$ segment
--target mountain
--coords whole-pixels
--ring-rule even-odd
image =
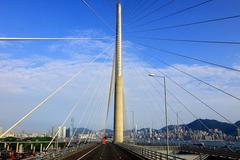
[[[110,129],[106,129],[105,131],[107,136],[112,136],[113,134],[113,130]],[[102,129],[101,131],[103,131]]]
[[[234,124],[237,125],[240,129],[240,121],[238,121]]]
[[[111,129],[105,129],[106,136],[108,137],[112,137],[113,135],[113,130]],[[103,129],[99,131],[103,133],[105,131]]]
[[[236,125],[235,127],[234,125],[229,123],[217,121],[218,120],[202,119],[198,119],[188,124],[184,124],[178,125],[182,128],[194,130],[198,130],[207,131],[209,130],[205,127],[208,127],[210,129],[216,129],[220,130],[224,133],[228,135],[236,135],[237,127],[236,126],[238,126],[240,127],[240,121],[239,121],[234,124]],[[169,130],[172,130],[176,128],[178,126],[174,125],[170,125],[168,126]],[[166,130],[166,127],[164,127],[160,130]]]
[[[220,130],[224,133],[230,135],[234,135],[236,134],[236,130],[237,128],[233,125],[229,123],[217,121],[217,120],[201,119],[197,119],[199,120],[196,120],[188,124],[187,123],[187,127],[193,130],[202,130],[207,131],[207,128],[203,126],[205,125],[210,129],[216,129]]]
[[[202,119],[198,119],[188,124],[184,124],[178,125],[182,128],[194,130],[199,130],[208,131],[207,127],[210,129],[216,129],[220,130],[224,133],[228,135],[236,135],[237,126],[239,126],[240,128],[240,121],[239,121],[235,123],[236,126],[233,126],[235,125],[229,123],[217,121],[218,120]],[[173,130],[178,126],[174,125],[170,125],[168,126],[169,130]],[[161,130],[165,131],[166,129],[166,127],[163,127]]]
[[[210,129],[217,129],[228,135],[236,135],[237,131],[236,133],[237,128],[235,127],[238,126],[239,126],[240,129],[240,121],[238,121],[234,124],[237,125],[235,126],[232,124],[224,122],[216,121],[218,120],[202,119],[198,119],[188,124],[184,124],[178,125],[182,128],[194,130],[198,130],[207,131],[206,127],[203,126],[203,124],[209,128]],[[106,129],[106,132],[107,136],[112,136],[113,134],[113,130],[109,129]],[[150,128],[142,128],[137,131],[140,131],[146,133],[148,133]],[[177,126],[175,125],[170,125],[168,126],[169,130],[173,130],[177,128]],[[78,127],[77,132],[81,133],[84,129],[84,128],[79,128]],[[92,130],[86,129],[85,129],[85,133],[87,133]],[[166,129],[166,127],[164,127],[159,130],[165,131]],[[131,130],[129,130],[127,131],[124,132],[130,133],[133,131]],[[152,129],[153,131],[157,131],[157,129]],[[102,129],[101,131],[103,131]]]
[[[81,133],[85,134],[92,131],[93,130],[91,130],[87,128],[77,128],[77,132],[76,130],[77,133]],[[84,131],[84,132],[83,133],[83,131]]]

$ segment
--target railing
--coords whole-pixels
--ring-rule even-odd
[[[145,148],[144,147],[130,144],[118,144],[118,146],[119,146],[138,155],[140,155],[146,158],[154,160],[167,160],[165,159],[172,160],[186,160],[184,159],[176,156],[170,155],[169,155],[156,151],[155,151]]]
[[[220,148],[212,149],[201,147],[185,146],[181,146],[181,151],[182,151],[190,153],[201,154],[211,155],[215,157],[224,157],[234,159],[239,159],[240,157],[240,152],[238,151],[234,151],[234,152],[227,150],[222,149]]]
[[[23,160],[43,160],[41,159],[48,160],[55,160],[66,157],[75,153],[79,152],[95,145],[95,143],[90,143],[88,144],[82,145],[78,147],[72,148],[65,148],[67,149],[52,152],[42,153],[34,157],[30,157]]]
[[[147,145],[139,145],[145,147],[145,146],[149,149],[152,149],[157,148],[159,150],[167,150],[167,146],[159,146]],[[169,146],[169,150],[175,151],[179,151],[180,149],[180,147],[178,146]]]
[[[192,160],[205,160],[210,156],[208,155],[203,155],[201,154],[196,158]]]

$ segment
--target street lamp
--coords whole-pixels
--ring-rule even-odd
[[[133,142],[135,145],[135,125],[134,118],[135,120],[134,115],[134,111],[130,111],[132,114],[132,120],[133,134]]]
[[[177,137],[178,145],[179,147],[180,145],[180,136],[179,123],[179,113],[182,111],[178,111],[176,112],[177,126],[177,135],[178,139]]]
[[[148,76],[153,77],[158,77],[163,79],[164,85],[164,99],[165,113],[166,131],[166,137],[167,153],[167,158],[168,160],[169,150],[169,140],[168,125],[168,118],[167,103],[167,99],[166,84],[166,80],[165,76],[161,76],[151,73],[152,74],[148,74]]]
[[[135,122],[135,112],[131,110],[132,111],[129,111],[125,110],[125,111],[127,115],[127,112],[131,113],[132,118],[133,119],[128,122],[131,123],[132,121],[132,130],[133,138],[132,136],[133,144],[135,144],[136,136]]]

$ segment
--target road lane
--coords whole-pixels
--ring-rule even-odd
[[[139,156],[137,156],[121,148],[116,145],[108,143],[108,144],[97,147],[86,154],[82,156],[81,156],[76,160],[143,160],[146,159]]]

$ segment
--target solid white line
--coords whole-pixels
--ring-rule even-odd
[[[89,154],[93,151],[101,146],[102,145],[99,145],[97,146],[85,154],[81,157],[76,160],[79,160],[83,158]]]

